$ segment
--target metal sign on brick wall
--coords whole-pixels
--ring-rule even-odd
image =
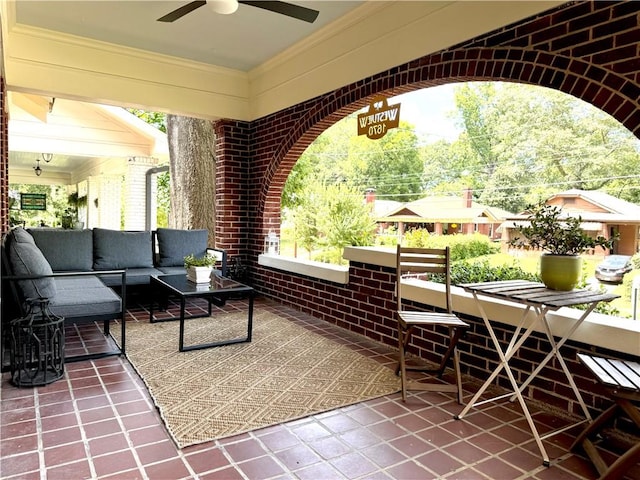
[[[400,104],[396,104],[389,106],[385,97],[378,96],[373,99],[368,108],[367,112],[358,115],[358,135],[364,135],[373,140],[382,138],[386,134],[388,130],[399,126],[400,108]]]

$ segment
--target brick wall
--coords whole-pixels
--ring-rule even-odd
[[[248,149],[250,134],[249,125],[244,122],[225,121],[214,122],[215,137],[216,173],[216,219],[215,246],[227,250],[230,260],[243,252],[245,256],[245,262],[248,250],[242,250],[242,246],[247,245],[249,236],[249,219],[248,206],[255,198],[255,188],[249,186],[249,160]]]

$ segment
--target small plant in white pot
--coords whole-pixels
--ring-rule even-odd
[[[187,279],[195,283],[209,283],[211,278],[211,273],[215,264],[216,260],[214,256],[207,254],[202,257],[196,257],[192,254],[191,254],[184,257],[184,265],[187,272]]]
[[[561,207],[541,204],[527,208],[529,225],[515,226],[514,230],[520,235],[510,240],[508,244],[518,247],[530,246],[544,251],[540,259],[540,278],[549,289],[566,291],[571,290],[578,284],[580,278],[582,263],[580,255],[599,246],[605,249],[611,249],[616,238],[606,238],[600,235],[592,237],[581,228],[582,220],[581,216],[563,216]]]

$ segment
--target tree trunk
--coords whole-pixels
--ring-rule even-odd
[[[173,228],[189,229],[202,228],[208,229],[210,246],[215,246],[215,222],[216,218],[215,195],[215,135],[210,121],[187,117],[172,115],[168,114],[166,120],[170,159],[170,199],[171,205],[169,219],[169,226]]]

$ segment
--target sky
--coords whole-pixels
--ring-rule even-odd
[[[454,95],[455,84],[448,84],[423,89],[394,97],[388,100],[389,105],[401,103],[400,119],[414,124],[417,132],[424,141],[429,143],[444,139],[449,141],[456,140],[461,130],[455,126],[455,122],[450,116],[450,112],[455,110]]]

